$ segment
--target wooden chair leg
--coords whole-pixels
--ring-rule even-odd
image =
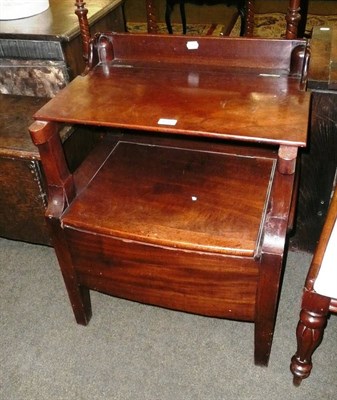
[[[169,34],[173,34],[173,31],[171,21],[171,15],[173,11],[174,3],[175,2],[171,0],[167,0],[166,2],[165,17],[166,26]],[[185,0],[180,0],[179,4],[180,8],[180,12],[182,25],[183,34],[186,34],[187,32],[186,16],[185,9]]]
[[[167,30],[169,34],[173,34],[173,31],[171,21],[171,14],[173,10],[173,2],[172,2],[168,0],[166,1],[165,18],[165,19]]]
[[[306,378],[310,375],[312,367],[312,355],[321,342],[323,337],[324,330],[326,326],[328,313],[323,311],[321,312],[314,312],[302,309],[300,315],[300,319],[298,324],[296,333],[297,339],[297,352],[292,358],[290,367],[294,377],[293,381],[295,386],[299,386],[302,380]]]
[[[240,32],[240,36],[245,36],[246,28],[246,0],[239,0],[237,5],[238,15],[239,19],[240,17],[241,23]]]
[[[183,31],[184,36],[187,32],[186,16],[185,9],[185,0],[180,0],[180,11],[182,24],[183,30]]]

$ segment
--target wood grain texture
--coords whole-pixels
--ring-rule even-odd
[[[310,94],[299,90],[299,82],[295,77],[289,78],[293,46],[301,42],[290,44],[286,41],[278,41],[272,42],[249,39],[249,43],[243,39],[217,38],[199,38],[200,52],[191,54],[186,47],[189,40],[183,37],[171,37],[156,35],[151,36],[121,34],[102,40],[101,44],[106,60],[84,77],[78,77],[57,97],[36,113],[35,119],[61,121],[156,131],[160,132],[181,133],[230,139],[302,146],[306,146],[307,126],[309,115]],[[249,68],[245,68],[247,54],[237,54],[237,50],[243,42],[249,55],[256,52],[257,57],[253,56]],[[143,59],[149,52],[150,47],[155,55],[161,50],[166,62]],[[281,49],[287,61],[277,67]],[[175,121],[173,125],[160,123],[161,119]],[[275,60],[270,50],[275,46]],[[120,41],[124,46],[113,45]],[[138,49],[134,56],[130,56],[137,47]],[[185,54],[186,60],[181,64]],[[208,72],[212,65],[212,73]]]
[[[205,151],[201,152],[176,148],[172,149],[151,145],[120,142],[116,147],[85,192],[77,197],[62,219],[62,224],[82,230],[94,229],[97,233],[164,246],[194,250],[253,256],[258,243],[263,217],[269,198],[269,183],[273,178],[276,160],[272,159],[247,157],[228,154],[215,154]],[[115,194],[113,198],[104,195],[99,202],[96,201],[97,193],[103,193],[108,190]]]
[[[257,284],[258,266],[253,258],[227,257],[210,253],[198,252],[191,252],[187,254],[177,249],[153,246],[143,243],[123,240],[109,236],[80,231],[70,227],[65,229],[65,236],[69,245],[74,268],[81,286],[104,292],[115,296],[149,304],[158,305],[166,308],[204,315],[249,321],[254,319],[254,306]]]

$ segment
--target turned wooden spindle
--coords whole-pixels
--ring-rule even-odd
[[[77,16],[79,21],[81,38],[82,38],[82,45],[83,57],[85,61],[86,67],[88,66],[89,52],[89,44],[91,36],[90,33],[89,25],[87,17],[88,11],[85,7],[86,3],[82,0],[76,0],[75,4],[76,8],[75,13]]]
[[[244,23],[245,27],[244,32],[244,36],[248,37],[252,37],[253,36],[254,24],[254,16],[255,12],[254,5],[254,0],[246,0],[245,5],[244,17],[245,19]]]
[[[296,354],[292,357],[291,364],[291,369],[294,375],[293,382],[295,386],[299,386],[302,380],[309,376],[312,368],[312,354],[322,341],[324,331],[327,321],[327,313],[323,311],[321,314],[302,309],[300,316],[300,320],[298,324],[296,333],[298,346]]]
[[[155,12],[155,7],[152,0],[146,0],[146,7],[147,21],[147,25],[148,33],[152,33],[154,34],[158,33],[158,27]]]
[[[290,0],[289,5],[287,12],[286,19],[287,24],[286,31],[286,39],[296,39],[298,36],[298,28],[299,22],[301,18],[300,11],[300,0]]]

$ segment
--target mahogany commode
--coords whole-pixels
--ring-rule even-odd
[[[308,44],[302,40],[275,40],[196,37],[191,40],[183,36],[102,33],[90,41],[89,62],[86,75],[78,77],[34,115],[37,121],[29,128],[33,139],[39,149],[49,189],[48,209],[46,214],[54,245],[77,322],[86,325],[91,315],[89,289],[136,301],[199,314],[255,322],[255,363],[264,365],[268,363],[275,320],[287,231],[293,220],[293,205],[298,147],[306,146],[310,95],[304,91]],[[73,175],[68,171],[59,141],[58,130],[63,123],[102,126],[108,134]]]

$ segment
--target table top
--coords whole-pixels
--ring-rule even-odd
[[[75,13],[74,1],[64,0],[50,0],[50,7],[46,11],[34,16],[16,20],[0,21],[0,38],[28,39],[49,40],[68,41],[80,34],[78,19]],[[122,3],[125,0],[90,0],[90,7],[88,7],[88,17],[90,25],[101,18]]]
[[[190,59],[184,52],[189,39],[185,37],[172,37],[156,35],[140,35],[116,34],[113,39],[115,58],[107,62],[98,63],[86,76],[79,76],[33,116],[38,120],[95,125],[199,136],[215,137],[223,139],[249,141],[280,145],[306,146],[310,94],[299,89],[299,79],[275,67],[274,60],[261,62],[262,67],[258,68],[251,62],[249,67],[241,68],[234,56],[236,49],[246,45],[246,52],[254,52],[253,46],[268,46],[260,51],[260,60],[264,52],[270,55],[269,42],[264,43],[241,39],[241,43],[225,38],[197,38],[200,49],[199,58],[194,52]],[[284,46],[281,41],[275,41],[275,48]],[[151,58],[146,55],[152,49],[155,55]],[[221,56],[226,50],[227,58]],[[211,58],[213,49],[216,54]],[[117,42],[121,39],[120,48]]]

